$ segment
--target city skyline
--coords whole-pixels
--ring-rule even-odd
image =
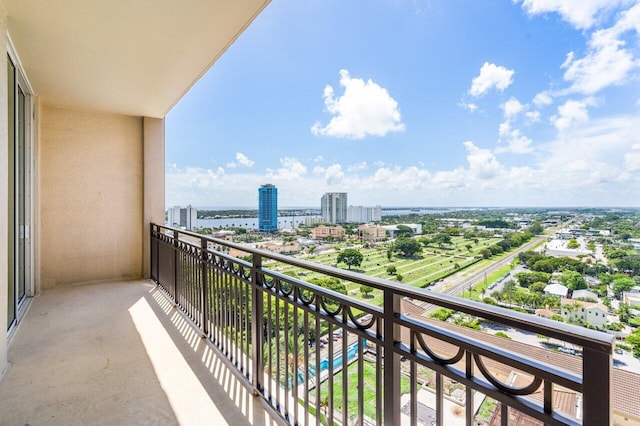
[[[352,205],[452,207],[508,206],[517,207],[639,206],[640,196],[640,93],[638,82],[640,66],[640,2],[628,0],[582,2],[569,10],[560,3],[536,0],[487,2],[380,1],[376,3],[331,1],[300,4],[286,0],[271,3],[167,117],[166,205],[255,207],[255,187],[268,180],[279,187],[281,206],[316,206],[318,197],[327,192],[349,192]]]

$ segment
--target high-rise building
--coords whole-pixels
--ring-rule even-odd
[[[367,223],[379,221],[381,220],[381,206],[366,207],[364,206],[348,206],[347,217],[348,222],[359,223]]]
[[[277,188],[271,184],[264,184],[259,189],[259,215],[258,219],[260,231],[276,231],[278,228]]]
[[[321,197],[321,211],[324,222],[335,224],[347,222],[347,193],[327,193]]]
[[[167,214],[167,225],[174,227],[183,227],[188,230],[192,230],[197,227],[197,209],[189,205],[183,209],[179,206],[174,206],[168,209]]]

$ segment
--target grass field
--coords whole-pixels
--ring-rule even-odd
[[[364,258],[360,267],[351,269],[373,277],[395,281],[399,281],[398,274],[402,277],[403,284],[419,287],[425,287],[430,283],[450,274],[458,269],[463,270],[474,262],[487,264],[491,261],[483,261],[477,262],[474,258],[485,248],[501,240],[499,238],[479,239],[477,243],[460,237],[453,237],[451,244],[441,247],[433,246],[425,247],[420,255],[409,258],[400,257],[394,254],[389,261],[387,254],[389,246],[385,244],[380,244],[370,248],[359,248]],[[314,278],[320,278],[324,275],[288,265],[274,262],[265,262],[266,267],[307,281]],[[304,259],[317,263],[347,269],[346,265],[337,263],[338,250],[332,250],[328,252],[309,255]],[[349,295],[362,299],[371,304],[378,305],[382,303],[382,292],[376,289],[367,299],[363,299],[359,284],[344,281]],[[386,271],[389,266],[393,266],[397,269],[395,274],[390,274]],[[476,268],[475,263],[472,268]]]
[[[376,371],[375,364],[364,360],[363,365],[363,388],[358,390],[358,362],[353,362],[348,368],[348,383],[347,408],[350,416],[358,414],[358,393],[362,390],[364,411],[364,415],[372,419],[376,418]],[[342,383],[343,370],[333,377],[334,388],[333,405],[335,410],[342,411],[343,388]],[[410,389],[409,379],[404,376],[401,376],[400,390],[401,394],[409,393]],[[326,401],[328,394],[328,387],[326,382],[321,385],[320,396],[322,401]]]

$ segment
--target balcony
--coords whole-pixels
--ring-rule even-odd
[[[286,422],[293,424],[468,424],[574,424],[595,425],[612,424],[612,336],[564,324],[358,274],[157,225],[151,225],[151,276],[165,294],[244,379],[247,386]],[[581,358],[537,348],[423,317],[418,305],[446,307],[503,326],[508,326],[579,347]],[[303,269],[306,276],[330,277],[382,290],[382,304],[368,303],[279,272],[290,266]],[[251,262],[226,254],[234,249],[251,255]],[[483,419],[478,417],[486,400],[491,414]]]
[[[118,282],[55,289],[34,300],[10,348],[11,367],[0,385],[0,412],[6,424],[209,424],[216,421],[229,424],[404,424],[408,425],[503,424],[611,424],[613,420],[612,397],[612,338],[608,335],[381,280],[162,226],[151,225],[152,281]],[[583,359],[553,352],[422,317],[416,301],[442,306],[502,324],[563,341],[581,347]],[[384,290],[382,307],[276,272],[283,264],[305,269],[307,275],[320,274]],[[251,253],[251,263],[225,253],[234,249]],[[347,364],[348,374],[341,374]]]
[[[268,414],[260,399],[254,398],[224,359],[200,337],[200,333],[178,312],[160,289],[150,281],[126,281],[69,287],[52,290],[33,300],[25,319],[21,324],[9,349],[10,367],[0,384],[0,425],[122,425],[126,424],[161,425],[181,424],[186,425],[221,424],[246,425],[277,425],[279,418]]]

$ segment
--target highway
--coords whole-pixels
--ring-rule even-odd
[[[549,237],[546,235],[541,235],[536,237],[530,242],[521,247],[499,260],[486,267],[475,272],[468,276],[462,276],[464,271],[461,271],[448,277],[430,288],[433,291],[455,296],[461,295],[465,289],[471,288],[484,280],[486,275],[498,270],[504,266],[510,264],[519,253],[533,249],[537,245]],[[436,307],[426,303],[423,307],[429,312]]]

